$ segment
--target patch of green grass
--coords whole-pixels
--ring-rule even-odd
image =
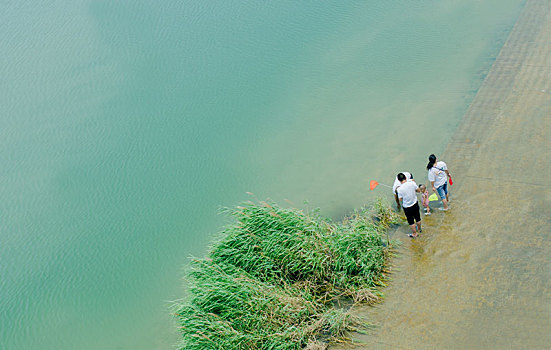
[[[182,349],[301,349],[319,343],[318,339],[340,338],[356,323],[347,312],[331,307],[333,301],[346,296],[357,302],[375,302],[378,298],[377,286],[384,278],[386,264],[389,254],[389,247],[385,247],[383,235],[396,217],[388,206],[378,202],[371,211],[362,208],[337,225],[323,218],[316,212],[308,215],[299,210],[282,208],[273,203],[262,202],[258,204],[250,202],[229,212],[236,218],[236,223],[227,228],[219,241],[215,243],[208,258],[194,261],[188,279],[190,287],[189,300],[178,308],[176,314],[180,322],[183,338]]]

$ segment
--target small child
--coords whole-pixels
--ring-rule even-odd
[[[420,192],[422,196],[422,197],[421,201],[425,211],[425,215],[431,215],[429,204],[429,194],[427,189],[425,185],[423,184],[419,186]]]

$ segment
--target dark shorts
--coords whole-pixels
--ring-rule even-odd
[[[416,221],[417,222],[421,221],[420,213],[420,209],[418,203],[418,202],[412,206],[407,208],[403,208],[405,214],[409,225],[413,225]]]

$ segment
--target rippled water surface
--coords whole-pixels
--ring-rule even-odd
[[[8,0],[0,13],[0,160],[0,349],[169,349],[178,339],[169,311],[170,302],[183,296],[182,269],[190,255],[203,255],[211,236],[225,223],[217,209],[248,199],[246,190],[281,202],[285,198],[301,206],[305,198],[327,215],[337,218],[375,196],[366,189],[370,178],[389,183],[396,172],[405,169],[421,174],[427,153],[443,151],[513,25],[523,0],[299,2],[280,1],[267,4],[256,1],[50,1]]]

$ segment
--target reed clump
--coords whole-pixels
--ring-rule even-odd
[[[188,280],[190,289],[188,301],[178,307],[176,314],[180,322],[183,338],[182,349],[224,349],[231,350],[260,349],[285,349],[322,348],[324,343],[319,340],[344,339],[346,331],[358,326],[358,322],[345,310],[333,307],[335,301],[346,297],[356,302],[376,302],[380,296],[376,288],[384,281],[386,264],[390,253],[384,239],[384,232],[399,219],[390,209],[379,201],[373,208],[357,210],[341,223],[334,223],[320,216],[318,210],[308,214],[296,209],[283,208],[273,203],[249,203],[229,211],[237,220],[224,231],[219,241],[214,244],[208,258],[193,261]]]

